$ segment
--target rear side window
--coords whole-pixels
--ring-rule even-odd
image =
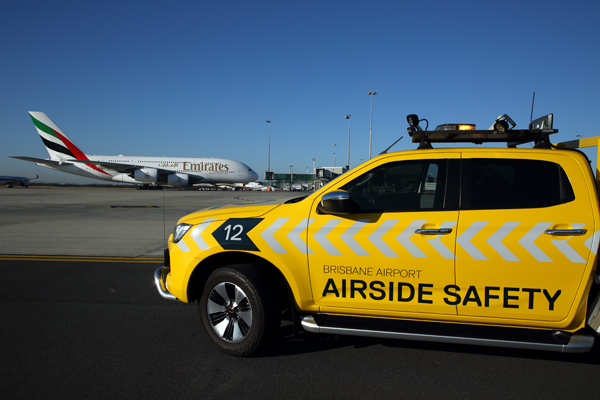
[[[471,172],[466,178],[465,186],[470,188],[470,204],[463,204],[464,208],[479,209],[540,208],[554,206],[575,200],[573,189],[564,171],[560,165],[552,162],[536,160],[506,159],[471,159],[466,162],[467,166],[466,170]]]

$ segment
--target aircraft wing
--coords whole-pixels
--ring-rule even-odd
[[[9,156],[9,157],[22,160],[36,163],[53,167],[56,166],[66,165],[80,163],[86,164],[99,165],[104,166],[106,163],[106,168],[113,169],[125,173],[129,173],[135,170],[136,168],[126,164],[121,164],[105,162],[101,162],[86,160],[79,160],[73,159],[61,160],[43,159],[31,157],[17,156]],[[118,169],[113,166],[121,166],[121,169]],[[130,167],[130,170],[125,170],[124,167]]]
[[[132,164],[118,163],[103,161],[77,160],[68,160],[68,162],[76,163],[89,164],[96,165],[102,168],[116,171],[120,173],[127,174],[132,174],[135,170],[139,170],[145,168],[149,168],[156,169],[161,179],[166,179],[167,176],[179,172],[174,170],[143,165]],[[192,183],[201,181],[205,178],[201,175],[189,172],[186,172],[187,175],[193,178],[189,181]]]
[[[153,168],[158,170],[158,173],[161,178],[166,179],[166,176],[176,173],[177,171],[168,169],[151,167],[143,165],[130,164],[109,162],[105,161],[96,161],[71,159],[60,161],[48,159],[43,159],[31,157],[15,156],[9,156],[13,158],[53,167],[67,164],[78,164],[95,165],[105,169],[113,170],[119,173],[127,174],[131,174],[136,170],[146,168]],[[202,175],[186,172],[192,178],[189,183],[201,182],[204,178]]]
[[[22,160],[50,166],[57,166],[62,165],[66,163],[69,164],[71,160],[59,161],[47,159],[41,159],[32,157],[14,156],[9,156],[9,157]]]
[[[131,173],[137,169],[143,168],[143,166],[138,166],[131,164],[117,163],[102,161],[78,160],[67,160],[70,162],[75,163],[96,165],[106,169],[114,170],[120,173]]]
[[[142,168],[130,164],[126,164],[106,162],[101,161],[79,160],[73,159],[61,160],[41,159],[32,157],[14,156],[9,156],[13,158],[31,162],[38,164],[46,165],[52,167],[64,165],[74,164],[78,164],[97,165],[107,169],[115,170],[121,173],[131,173],[137,169]]]

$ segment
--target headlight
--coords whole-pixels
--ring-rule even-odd
[[[173,243],[178,243],[192,226],[192,225],[184,223],[182,223],[175,226],[173,234]]]

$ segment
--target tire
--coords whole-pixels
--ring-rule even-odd
[[[206,332],[213,343],[222,351],[231,355],[243,357],[257,353],[275,334],[280,324],[279,304],[277,294],[272,279],[262,270],[256,266],[244,264],[237,264],[220,268],[214,271],[207,280],[199,304],[199,314]]]

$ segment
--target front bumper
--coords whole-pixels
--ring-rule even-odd
[[[179,300],[169,292],[166,285],[166,277],[170,270],[170,267],[162,266],[156,270],[154,274],[154,278],[156,287],[159,293],[163,298],[171,300]]]

